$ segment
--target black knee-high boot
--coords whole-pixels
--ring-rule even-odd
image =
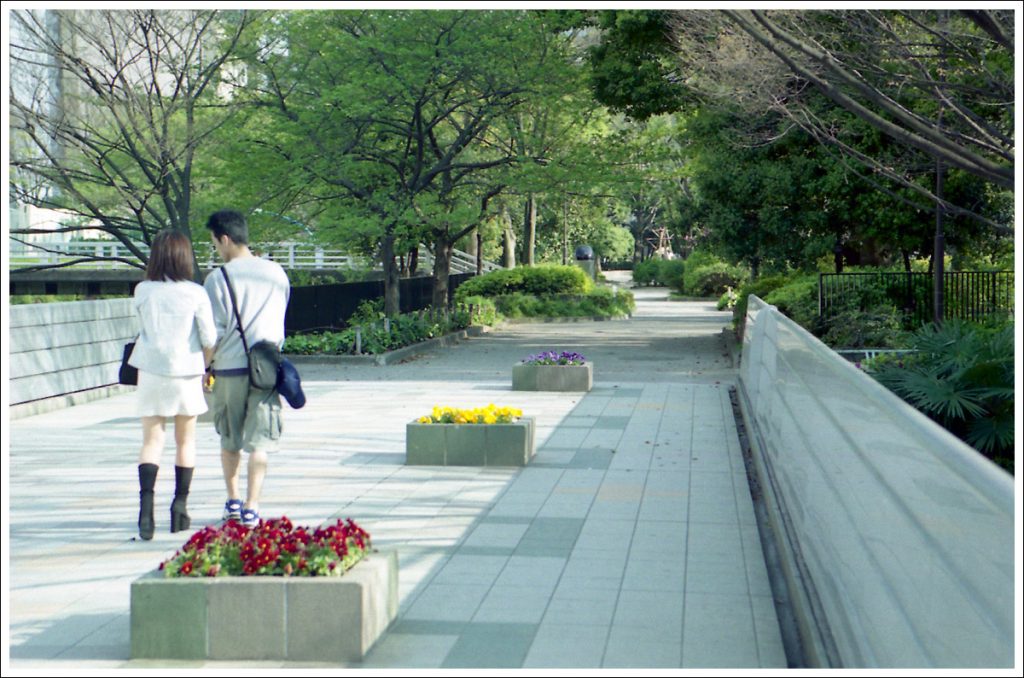
[[[138,465],[140,492],[140,507],[138,525],[140,537],[145,540],[151,540],[153,536],[155,527],[154,514],[154,488],[159,467],[155,464],[144,463]]]
[[[173,533],[188,529],[190,525],[190,518],[187,512],[187,500],[194,469],[190,467],[175,466],[175,478],[176,482],[175,495],[171,505],[171,526],[170,531]]]

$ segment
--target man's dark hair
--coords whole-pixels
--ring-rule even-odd
[[[206,227],[211,230],[216,237],[228,236],[232,242],[238,245],[247,245],[249,241],[247,222],[243,214],[233,210],[221,210],[212,214],[207,221]]]

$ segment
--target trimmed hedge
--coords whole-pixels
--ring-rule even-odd
[[[499,314],[510,318],[533,317],[599,317],[612,318],[629,316],[635,309],[635,301],[631,292],[620,290],[614,293],[605,288],[598,288],[584,295],[553,295],[537,296],[520,293],[499,296],[494,298]]]
[[[532,267],[519,267],[512,269],[503,269],[472,278],[461,284],[455,294],[456,301],[461,302],[467,297],[472,296],[494,297],[516,293],[538,296],[558,294],[569,295],[581,295],[593,290],[594,283],[580,267],[565,265],[540,265]]]

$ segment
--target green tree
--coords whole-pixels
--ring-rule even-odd
[[[279,17],[274,41],[268,42],[257,63],[252,97],[272,116],[272,128],[250,127],[252,137],[272,140],[259,147],[268,157],[256,165],[273,184],[289,187],[288,201],[335,223],[334,230],[372,245],[385,270],[386,313],[398,312],[398,268],[395,257],[431,235],[429,222],[459,204],[458,218],[443,229],[449,243],[465,228],[462,206],[473,192],[486,194],[489,189],[461,190],[482,172],[510,164],[517,158],[505,152],[480,148],[479,142],[496,119],[522,104],[536,82],[535,61],[529,59],[535,47],[522,12],[462,11],[340,11],[332,12],[291,12]],[[265,118],[261,109],[252,120]]]

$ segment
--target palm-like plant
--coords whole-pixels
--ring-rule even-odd
[[[995,329],[951,320],[942,326],[928,325],[913,335],[910,347],[915,351],[898,363],[891,361],[877,367],[873,374],[881,383],[1000,465],[1012,470],[1014,433],[1014,347],[1013,324],[1007,324]]]

